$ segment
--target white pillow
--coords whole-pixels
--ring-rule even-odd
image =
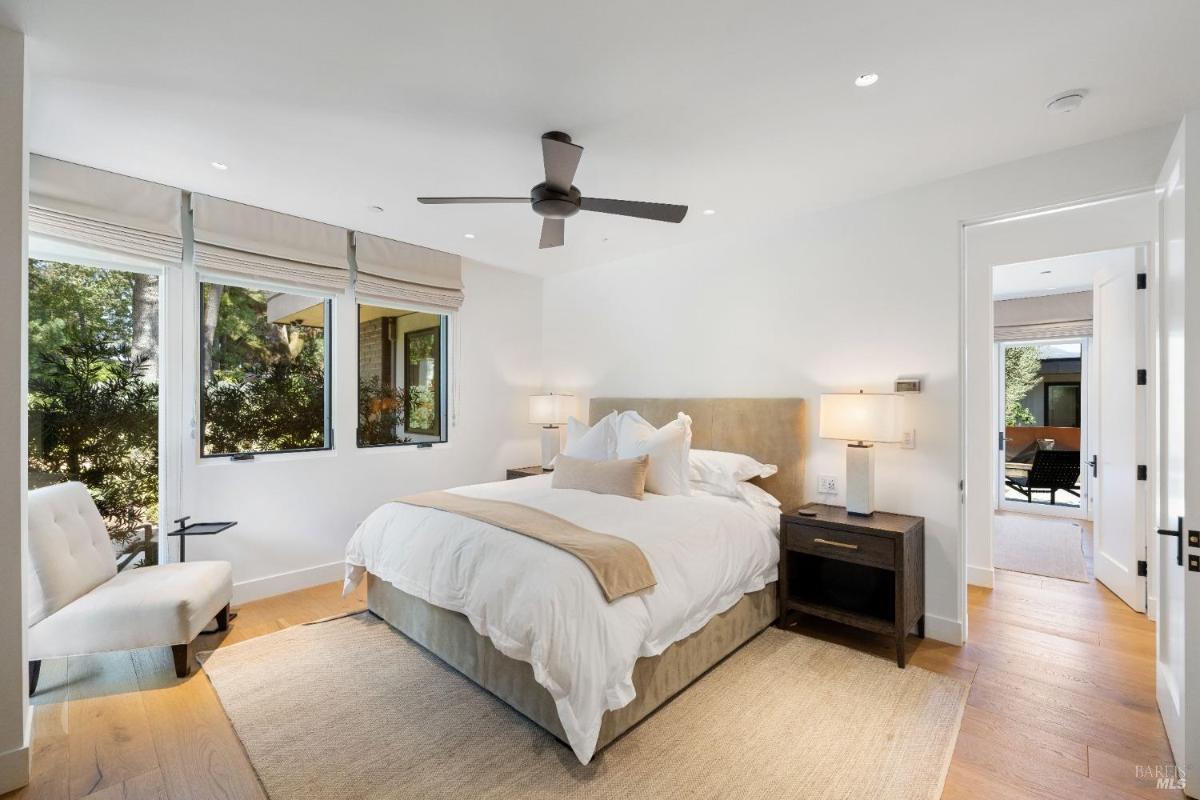
[[[702,484],[711,492],[728,496],[737,496],[738,484],[755,478],[767,478],[777,473],[778,469],[775,465],[761,463],[749,456],[743,454],[710,450],[691,450],[689,458],[689,480]]]
[[[613,411],[591,427],[573,417],[569,417],[567,425],[567,442],[562,452],[569,457],[595,461],[613,460],[617,458],[617,413]]]
[[[646,491],[661,495],[690,495],[688,466],[691,438],[691,418],[680,411],[676,419],[657,429],[633,411],[626,411],[620,415],[617,425],[617,457],[623,459],[649,455],[649,467],[645,484]]]

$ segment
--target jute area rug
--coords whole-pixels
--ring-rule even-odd
[[[1081,582],[1089,582],[1086,564],[1082,549],[1082,529],[1079,524],[1067,521],[1014,515],[995,515],[993,527],[993,561],[996,568]]]
[[[960,681],[912,666],[902,670],[888,660],[773,628],[765,631],[583,767],[566,746],[374,616],[363,614],[289,629],[219,649],[206,658],[204,667],[268,795],[274,800],[376,798],[482,799],[499,798],[938,798],[949,766],[969,688]]]

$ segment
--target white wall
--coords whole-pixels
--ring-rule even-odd
[[[27,144],[25,128],[27,85],[24,36],[0,26],[0,287],[0,407],[0,500],[0,794],[26,784],[29,773],[29,719],[25,640],[25,614],[23,573],[26,530],[25,500],[26,490],[26,331],[26,260]]]
[[[799,396],[809,399],[810,430],[815,432],[820,392],[852,389],[887,390],[899,375],[923,375],[924,393],[907,401],[918,444],[913,451],[881,446],[877,454],[877,504],[884,509],[926,517],[928,633],[935,638],[958,642],[965,629],[964,553],[958,484],[963,472],[960,389],[964,375],[960,359],[961,222],[1152,185],[1172,133],[1166,128],[1149,130],[964,175],[847,206],[734,232],[718,240],[656,252],[548,279],[544,291],[544,381],[550,390],[574,390],[581,395]],[[820,497],[815,490],[819,474],[844,475],[844,444],[812,438],[808,443],[807,498],[840,503],[842,497]],[[991,327],[989,271],[984,325]]]
[[[215,537],[190,539],[188,559],[228,559],[234,566],[236,602],[341,578],[345,544],[359,522],[383,501],[425,490],[503,479],[506,467],[536,463],[538,448],[537,427],[527,423],[527,396],[540,390],[541,279],[464,260],[465,303],[451,322],[451,367],[459,382],[457,425],[452,422],[448,442],[428,449],[409,447],[356,449],[356,308],[346,297],[335,301],[335,449],[331,452],[261,456],[250,462],[195,458],[193,442],[184,461],[182,512],[202,520],[233,519],[239,526]]]

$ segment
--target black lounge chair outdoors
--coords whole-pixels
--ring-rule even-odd
[[[1076,487],[1080,474],[1080,455],[1078,451],[1066,450],[1043,449],[1034,453],[1032,464],[1027,473],[1023,474],[1018,470],[1006,470],[1005,483],[1026,497],[1028,502],[1032,502],[1032,494],[1036,491],[1049,491],[1051,505],[1056,504],[1056,494],[1059,489],[1079,498]]]

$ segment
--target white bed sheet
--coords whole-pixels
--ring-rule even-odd
[[[702,493],[685,496],[646,495],[644,501],[577,490],[552,489],[549,475],[451,489],[455,493],[521,503],[559,516],[588,529],[619,536],[637,544],[647,557],[658,584],[651,589],[607,603],[588,568],[572,555],[525,536],[443,511],[389,502],[375,510],[354,534],[346,550],[346,592],[358,584],[366,571],[431,604],[464,614],[505,655],[532,664],[535,679],[552,695],[570,745],[582,764],[591,761],[604,711],[623,707],[635,698],[632,671],[637,658],[653,656],[703,627],[712,617],[730,608],[743,596],[777,579],[779,518],[738,499]]]

